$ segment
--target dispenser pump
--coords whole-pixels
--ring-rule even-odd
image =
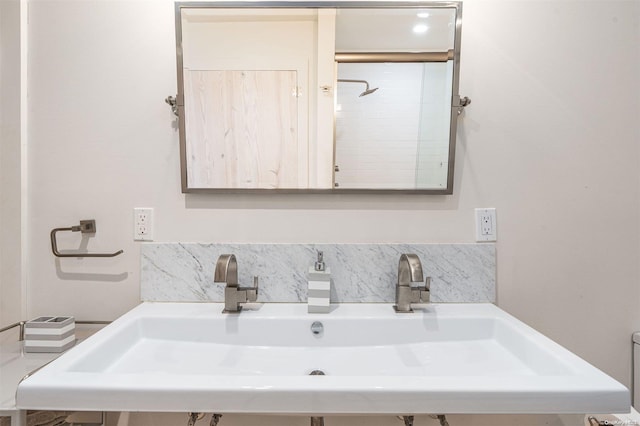
[[[323,260],[323,253],[322,251],[318,251],[317,254],[317,260],[315,263],[315,271],[324,271],[325,269],[325,264]]]

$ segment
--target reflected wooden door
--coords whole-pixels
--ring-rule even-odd
[[[298,93],[297,70],[191,70],[185,72],[185,117],[188,183],[191,188],[297,188],[299,176],[298,107]]]

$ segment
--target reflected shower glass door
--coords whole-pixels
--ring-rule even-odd
[[[449,126],[451,106],[452,61],[444,62],[377,63],[338,63],[338,75],[336,109],[336,119],[335,182],[339,188],[421,189],[440,189],[446,187],[447,181],[449,138]]]

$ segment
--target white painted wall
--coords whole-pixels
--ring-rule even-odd
[[[22,283],[22,214],[21,197],[22,175],[22,160],[21,143],[22,139],[21,112],[23,93],[21,86],[22,53],[21,24],[21,7],[25,7],[20,0],[0,1],[0,94],[0,168],[0,327],[22,320],[22,302],[23,298]]]
[[[498,304],[629,386],[631,332],[640,327],[639,244],[639,187],[640,49],[640,3],[627,1],[495,2],[470,2],[465,2],[461,91],[475,101],[460,130],[463,161],[461,197],[469,192],[470,202],[498,208]]]
[[[640,327],[640,150],[640,51],[640,3],[632,1],[465,1],[460,92],[474,100],[460,122],[454,196],[332,196],[182,195],[179,182],[178,139],[170,110],[162,99],[176,91],[172,1],[168,0],[142,1],[80,1],[33,0],[30,5],[29,158],[28,271],[29,315],[70,314],[80,319],[113,319],[139,302],[139,249],[132,237],[132,207],[153,206],[156,213],[156,241],[274,242],[471,242],[474,234],[473,208],[496,207],[498,212],[498,299],[499,305],[629,386],[631,369],[630,333]],[[53,259],[47,236],[52,227],[71,225],[84,218],[96,218],[99,232],[87,241],[89,250],[125,250],[124,255],[111,259]],[[78,235],[60,236],[61,249],[79,245]]]

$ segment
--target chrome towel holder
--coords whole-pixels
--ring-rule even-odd
[[[80,232],[83,234],[94,234],[96,231],[96,221],[92,219],[90,220],[81,220],[79,225],[61,228],[54,228],[50,234],[52,252],[57,257],[114,257],[123,253],[122,249],[112,253],[87,253],[83,252],[65,253],[60,253],[57,248],[56,233],[62,231]]]

